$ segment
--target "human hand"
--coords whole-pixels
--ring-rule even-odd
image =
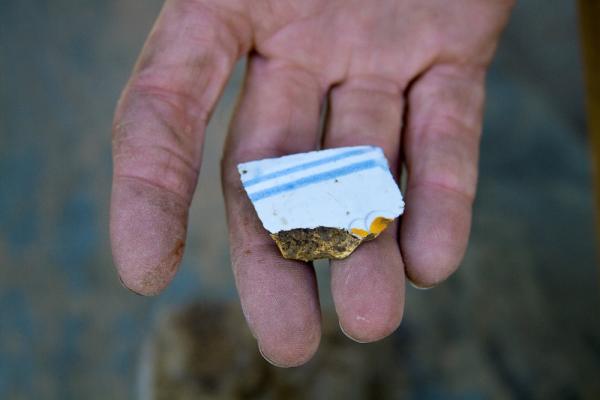
[[[331,262],[331,291],[343,332],[361,343],[383,339],[397,328],[403,315],[405,276],[417,286],[430,287],[442,281],[458,267],[467,245],[477,174],[478,145],[481,130],[485,72],[512,6],[512,0],[380,0],[376,1],[306,0],[167,0],[117,107],[113,133],[114,171],[111,211],[111,237],[114,259],[124,285],[145,296],[160,292],[174,276],[182,256],[186,235],[188,213],[200,167],[204,132],[211,113],[237,60],[251,51],[243,91],[230,128],[222,164],[223,188],[227,207],[232,264],[244,314],[264,356],[278,366],[294,366],[306,362],[316,351],[320,338],[320,310],[314,270],[311,264],[283,259],[262,225],[241,187],[236,163],[325,147],[367,144],[382,146],[394,173],[407,168],[406,210],[400,225],[391,225],[377,240],[363,244],[349,259]],[[322,139],[319,130],[321,109],[326,100],[329,106]]]

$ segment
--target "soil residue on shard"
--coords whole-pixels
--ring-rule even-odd
[[[294,259],[304,261],[309,261],[326,258],[335,259],[342,259],[347,257],[362,243],[364,239],[358,238],[348,231],[341,229],[326,227],[318,227],[313,229],[304,228],[281,231],[271,235],[283,256],[288,259]]]

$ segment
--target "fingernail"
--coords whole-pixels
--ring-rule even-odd
[[[425,286],[420,286],[415,283],[411,280],[407,278],[407,280],[412,287],[418,290],[428,290],[433,288],[437,285]]]
[[[130,292],[138,296],[143,297],[148,297],[144,295],[138,292],[137,292],[126,285],[120,275],[118,275],[118,278],[120,283],[122,287],[126,289]]]
[[[353,337],[345,331],[341,323],[342,322],[339,322],[339,326],[341,331],[345,336],[354,341],[358,343],[363,344],[367,343],[369,342],[363,341],[362,341]]]
[[[282,365],[278,364],[266,356],[262,349],[260,345],[260,343],[258,343],[258,348],[259,352],[264,359],[269,363],[274,366],[280,368],[289,368],[289,367]]]

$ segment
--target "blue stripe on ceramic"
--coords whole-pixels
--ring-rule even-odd
[[[243,182],[244,186],[247,187],[272,179],[284,176],[293,173],[305,170],[317,166],[341,160],[350,157],[363,154],[375,150],[373,147],[364,147],[366,148],[354,149],[331,156],[297,165],[278,171],[277,171],[253,178]]]
[[[388,166],[385,160],[380,159],[376,160],[371,159],[321,173],[304,177],[294,181],[257,192],[249,195],[250,199],[254,202],[282,193],[293,190],[330,179],[334,179],[343,176],[369,169],[378,167],[388,171]]]

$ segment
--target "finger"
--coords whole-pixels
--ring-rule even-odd
[[[306,263],[283,259],[273,241],[263,227],[242,187],[236,165],[241,162],[311,150],[316,147],[319,122],[320,107],[323,90],[311,74],[301,69],[264,60],[256,56],[250,60],[247,78],[239,106],[235,114],[227,141],[222,169],[224,191],[227,209],[233,270],[245,316],[265,358],[278,366],[295,366],[305,362],[316,352],[320,339],[320,313],[315,275],[312,266]]]
[[[408,123],[404,140],[404,145],[408,174],[408,184],[406,194],[406,208],[402,222],[400,242],[408,277],[417,287],[430,287],[447,278],[459,265],[466,249],[470,227],[472,205],[476,189],[478,154],[484,96],[484,71],[480,68],[469,68],[442,65],[434,67],[416,82],[409,93],[409,106]]]
[[[241,39],[243,33],[236,27],[242,24],[226,13],[203,6],[201,1],[169,0],[165,5],[146,44],[117,108],[113,130],[113,154],[114,168],[110,226],[113,257],[122,281],[129,289],[144,295],[155,294],[164,288],[174,275],[182,256],[185,243],[188,210],[199,172],[202,142],[207,120],[239,54],[245,45]]]
[[[350,337],[361,342],[375,341],[388,335],[397,328],[402,318],[404,301],[404,268],[397,241],[397,226],[393,223],[376,240],[362,244],[348,259],[331,261],[332,279],[331,283],[333,299],[342,330]],[[399,86],[391,81],[381,80],[372,77],[352,78],[331,91],[329,113],[324,140],[325,147],[335,147],[366,144],[379,146],[383,149],[393,171],[397,170],[400,147],[400,136],[403,108],[402,92]]]

